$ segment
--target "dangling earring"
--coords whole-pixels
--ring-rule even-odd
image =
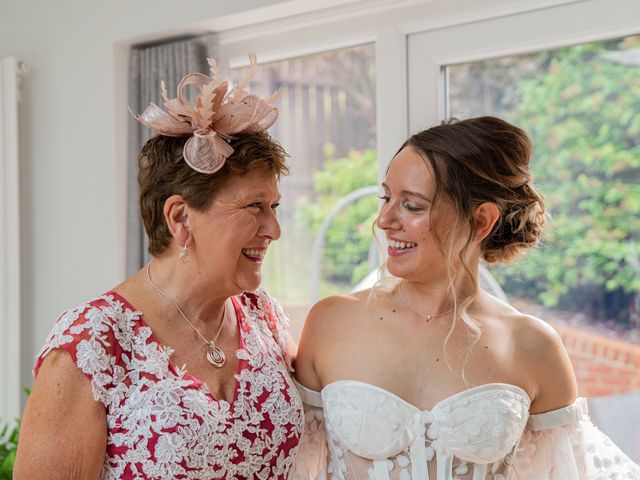
[[[187,247],[187,242],[185,242],[185,244],[181,249],[179,256],[179,257],[183,264],[184,263],[186,264],[189,260],[189,255]]]

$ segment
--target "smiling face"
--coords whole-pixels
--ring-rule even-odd
[[[241,176],[233,177],[217,191],[209,208],[203,211],[190,210],[189,217],[191,236],[188,243],[191,255],[198,268],[198,273],[216,283],[215,288],[227,291],[231,294],[254,290],[259,287],[261,280],[261,265],[270,243],[280,237],[280,227],[276,214],[276,209],[280,200],[276,175],[265,168],[255,168]]]
[[[436,188],[434,176],[424,159],[411,147],[406,147],[394,158],[387,172],[383,185],[383,203],[376,221],[378,227],[385,232],[388,243],[388,255],[387,268],[392,275],[412,281],[430,281],[434,278],[446,278],[446,260],[437,242],[436,235],[446,245],[457,218],[453,204],[442,192],[434,207]]]

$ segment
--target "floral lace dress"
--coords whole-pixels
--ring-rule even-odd
[[[325,479],[340,480],[554,480],[640,480],[640,469],[602,433],[590,422],[585,399],[581,398],[567,407],[541,414],[529,414],[530,400],[526,392],[517,386],[497,383],[474,387],[442,400],[430,410],[421,410],[390,392],[374,385],[353,380],[340,380],[327,385],[319,393],[298,385],[305,404],[307,427],[289,480]]]
[[[45,356],[54,349],[64,349],[91,382],[94,399],[105,406],[108,432],[107,449],[100,479],[285,479],[295,456],[303,428],[302,403],[289,375],[290,362],[287,356],[287,320],[278,304],[263,289],[232,298],[240,333],[240,347],[236,352],[239,362],[233,403],[214,399],[205,384],[170,362],[172,350],[158,343],[140,313],[113,291],[62,313],[38,357],[34,371],[36,375]]]

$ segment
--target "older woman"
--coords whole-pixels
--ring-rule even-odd
[[[281,236],[276,211],[280,197],[277,184],[280,175],[287,172],[284,150],[264,132],[277,118],[277,111],[263,100],[244,91],[250,70],[244,83],[227,93],[227,84],[200,74],[189,74],[180,84],[176,100],[164,95],[168,113],[152,104],[138,119],[161,134],[148,141],[139,155],[140,204],[153,261],[109,292],[63,313],[47,340],[34,368],[37,376],[24,415],[15,470],[15,479],[61,478],[142,479],[160,478],[227,479],[285,479],[302,432],[302,405],[289,376],[287,322],[280,308],[260,286],[262,261],[271,243]],[[182,95],[185,85],[193,85],[201,91],[194,107]]]
[[[480,259],[493,264],[509,262],[538,242],[545,216],[543,202],[532,183],[528,168],[532,145],[524,131],[497,118],[483,117],[435,126],[408,139],[391,162],[382,185],[382,204],[376,223],[387,237],[389,277],[371,290],[327,298],[313,307],[305,325],[296,362],[296,374],[308,407],[306,439],[293,478],[400,480],[482,480],[529,479],[534,480],[639,479],[640,470],[589,421],[585,399],[576,399],[576,383],[572,367],[558,335],[542,320],[523,314],[478,288],[478,268]]]

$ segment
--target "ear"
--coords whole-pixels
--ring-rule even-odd
[[[163,211],[166,223],[169,230],[179,246],[183,246],[187,245],[191,238],[191,229],[189,219],[190,209],[181,195],[176,195],[169,196],[165,201]]]
[[[475,240],[479,242],[489,235],[500,216],[500,212],[496,204],[489,202],[484,202],[476,208],[474,213],[475,225]]]

